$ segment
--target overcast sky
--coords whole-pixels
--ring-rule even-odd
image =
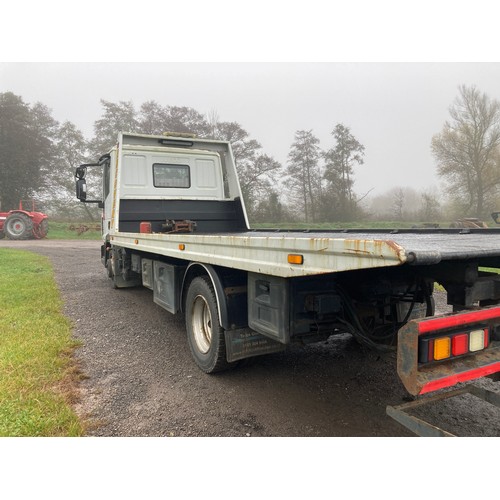
[[[57,121],[72,120],[89,138],[102,111],[99,100],[132,101],[137,108],[148,99],[164,105],[189,106],[204,114],[216,111],[221,120],[239,122],[263,147],[264,151],[285,165],[296,130],[312,130],[325,150],[333,145],[331,132],[336,123],[344,123],[365,147],[365,164],[356,169],[355,188],[360,195],[372,189],[371,198],[397,185],[426,189],[437,184],[436,167],[430,151],[431,137],[440,131],[449,116],[448,108],[457,96],[459,84],[474,85],[491,97],[500,100],[500,62],[464,62],[459,61],[498,61],[497,18],[493,0],[476,0],[472,9],[468,0],[420,0],[418,7],[395,0],[352,0],[348,2],[253,0],[252,5],[226,0],[192,0],[187,4],[165,0],[87,2],[78,12],[68,11],[61,0],[29,1],[7,4],[3,7],[4,21],[0,35],[0,92],[12,91],[30,104],[39,101],[51,108]],[[166,62],[123,62],[128,61],[170,61]],[[389,61],[393,62],[351,62],[347,61]]]
[[[296,130],[311,130],[320,139],[322,148],[333,146],[332,129],[337,122],[350,126],[352,134],[365,146],[365,164],[356,168],[356,191],[363,193],[373,188],[371,196],[382,193],[391,186],[410,186],[425,189],[436,184],[436,166],[430,151],[431,137],[438,133],[449,116],[449,107],[458,94],[459,84],[474,85],[494,98],[500,99],[500,63],[55,63],[11,63],[0,63],[0,92],[12,91],[29,103],[40,101],[51,108],[56,119],[73,121],[89,138],[93,133],[93,124],[103,111],[98,100],[131,101],[138,107],[147,100],[154,100],[163,105],[190,106],[204,114],[216,111],[222,121],[238,121],[262,145],[265,152],[285,164]]]

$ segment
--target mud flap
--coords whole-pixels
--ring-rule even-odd
[[[396,406],[386,406],[386,414],[418,436],[425,437],[457,437],[457,435],[451,433],[429,423],[409,413],[410,410],[420,407],[466,394],[470,394],[499,408],[500,408],[500,394],[488,390],[474,385],[470,385],[461,389],[457,389],[433,396],[423,398],[400,405]]]
[[[255,356],[283,351],[286,346],[279,342],[275,341],[248,328],[243,329],[231,330],[225,330],[225,336],[227,357],[227,361],[231,362]]]

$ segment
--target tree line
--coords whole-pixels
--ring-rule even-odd
[[[437,174],[444,181],[446,192],[444,201],[439,193],[425,192],[416,197],[411,187],[392,188],[385,195],[369,199],[368,193],[357,193],[355,189],[356,169],[365,163],[365,148],[352,133],[350,127],[339,122],[332,127],[330,148],[322,149],[312,130],[297,130],[284,166],[263,150],[262,145],[237,122],[221,121],[216,111],[205,115],[192,108],[160,104],[153,100],[147,101],[136,108],[132,102],[101,100],[102,114],[94,123],[93,138],[87,139],[74,123],[67,121],[60,123],[53,118],[51,110],[42,103],[29,104],[12,92],[0,93],[0,206],[2,210],[16,207],[20,199],[36,196],[42,200],[46,211],[54,217],[92,220],[99,217],[98,208],[75,201],[73,172],[79,164],[94,161],[113,146],[119,131],[161,135],[164,131],[193,133],[200,137],[231,142],[244,198],[252,222],[339,222],[366,219],[383,214],[394,219],[416,218],[427,220],[441,217],[444,207],[461,216],[483,217],[491,210],[500,210],[500,103],[473,87],[461,86],[457,97],[450,107],[450,120],[445,122],[442,131],[431,137],[431,149],[437,165]],[[99,191],[98,181],[89,188]],[[410,203],[413,210],[404,207]]]

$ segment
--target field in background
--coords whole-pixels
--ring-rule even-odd
[[[305,230],[366,229],[385,229],[389,230],[400,229],[409,229],[413,228],[422,229],[426,227],[426,223],[391,221],[368,221],[370,222],[322,223],[289,222],[275,223],[251,223],[251,229],[278,229]],[[48,239],[74,239],[97,240],[101,240],[101,226],[100,222],[57,222],[49,220],[49,228]],[[442,230],[450,227],[449,220],[441,223],[437,223]],[[490,227],[499,227],[494,225],[490,225]]]
[[[350,223],[255,223],[250,225],[254,229],[289,229],[293,230],[312,229],[324,230],[337,229],[383,229],[410,228],[416,224],[385,221],[381,222],[374,222],[364,223],[360,222]],[[100,222],[56,222],[49,219],[49,230],[47,239],[70,239],[101,240],[101,229]]]
[[[96,240],[101,239],[101,226],[100,222],[87,222],[83,223],[79,222],[75,223],[71,222],[57,222],[49,220],[49,230],[47,239],[73,239]]]
[[[299,230],[314,229],[321,230],[344,229],[397,229],[420,228],[424,228],[424,223],[412,222],[388,221],[374,221],[362,222],[351,222],[307,223],[303,222],[289,223],[257,223],[251,224],[252,228],[257,229],[268,229],[282,228]],[[439,224],[440,228],[449,228],[449,222]]]

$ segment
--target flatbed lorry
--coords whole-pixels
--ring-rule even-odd
[[[406,389],[413,397],[483,377],[496,377],[500,371],[500,276],[490,268],[500,269],[500,229],[318,230],[250,230],[230,143],[180,135],[146,135],[121,132],[115,146],[95,163],[81,165],[75,172],[77,197],[83,202],[98,203],[103,209],[101,259],[116,289],[142,285],[152,290],[154,302],[173,314],[184,313],[189,347],[197,366],[208,374],[236,366],[241,359],[284,350],[288,344],[317,342],[337,334],[351,333],[361,344],[383,351],[397,350],[397,372]],[[89,168],[103,170],[102,199],[87,199],[86,176]],[[434,294],[435,283],[445,288],[453,313],[435,316]]]

